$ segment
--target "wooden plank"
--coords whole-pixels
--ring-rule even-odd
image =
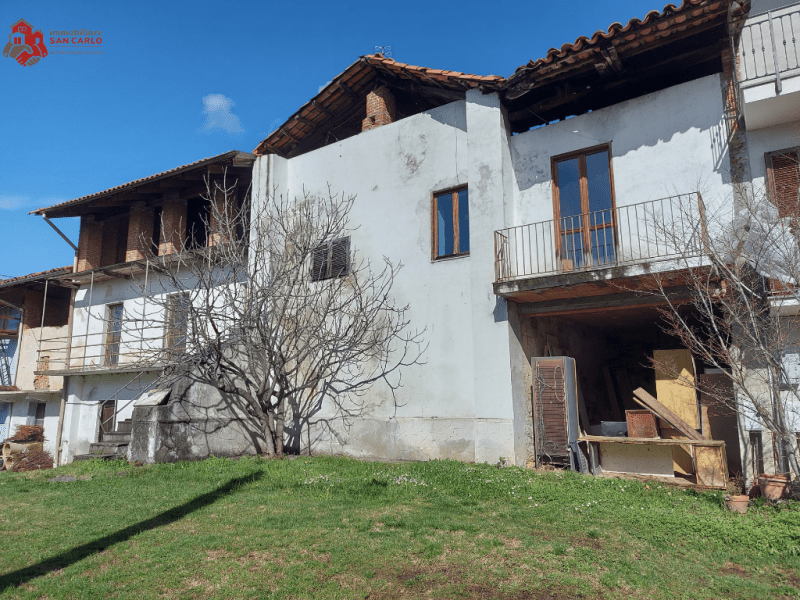
[[[633,444],[647,444],[669,446],[679,446],[684,445],[696,447],[724,447],[724,442],[720,440],[709,440],[701,439],[697,440],[679,439],[646,438],[615,437],[586,435],[581,437],[578,441],[582,441],[598,443]]]
[[[693,446],[695,470],[698,484],[709,487],[726,488],[728,477],[727,464],[726,460],[724,442],[722,446],[709,447],[702,445]]]
[[[581,388],[579,379],[576,372],[577,395],[579,416],[581,435],[585,435],[589,430],[589,420]]]
[[[660,418],[670,423],[682,433],[692,440],[703,440],[702,435],[669,409],[641,388],[638,388],[632,392],[635,400],[645,408],[649,409]]]
[[[689,387],[688,383],[693,385],[695,380],[695,371],[691,352],[687,349],[680,349],[676,350],[654,350],[653,357],[656,364],[673,364],[678,371],[680,379],[676,379],[673,375],[656,368],[656,394],[659,402],[669,409],[695,430],[699,427],[697,395],[694,387]]]
[[[612,411],[614,421],[621,421],[621,414],[619,408],[619,404],[610,371],[608,366],[604,365],[602,370],[606,385],[610,404]]]

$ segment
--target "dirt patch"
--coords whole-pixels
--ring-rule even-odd
[[[778,570],[783,579],[785,584],[789,585],[797,589],[800,589],[800,576],[794,571],[782,570]]]
[[[219,549],[215,550],[206,550],[206,560],[211,561],[215,561],[228,558],[232,558],[234,556],[229,552],[224,550]]]
[[[740,577],[747,578],[748,576],[745,568],[740,565],[735,564],[730,562],[726,562],[720,570],[720,573],[724,575],[735,575]]]

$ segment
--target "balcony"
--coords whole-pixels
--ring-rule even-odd
[[[71,339],[66,336],[47,338],[41,340],[38,352],[36,375],[67,375],[113,373],[126,373],[159,370],[168,364],[170,354],[165,348],[165,338],[163,333],[147,332],[135,327],[133,323],[126,323],[124,328],[118,331],[92,332],[88,334],[75,334]]]
[[[737,60],[738,71],[737,76],[742,108],[747,128],[752,130],[794,121],[800,118],[800,2],[789,6],[750,16],[738,27],[739,32],[732,40]]]
[[[567,216],[552,220],[507,228],[495,232],[495,283],[502,283],[525,279],[603,270],[626,265],[642,265],[656,261],[665,261],[690,255],[699,256],[702,250],[702,217],[704,210],[701,194],[694,192],[590,213]]]

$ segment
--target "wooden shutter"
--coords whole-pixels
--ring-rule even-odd
[[[335,240],[331,243],[330,262],[330,277],[340,277],[348,274],[349,266],[349,236]]]
[[[313,250],[311,279],[314,281],[322,280],[327,278],[328,268],[328,244],[324,244]]]
[[[773,201],[778,208],[780,217],[795,216],[800,216],[800,201],[797,194],[800,189],[800,165],[798,161],[798,154],[796,148],[767,153],[768,184]]]
[[[350,237],[340,238],[319,246],[313,251],[311,280],[315,281],[344,276],[349,274]]]

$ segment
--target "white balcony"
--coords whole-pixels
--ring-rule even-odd
[[[741,105],[747,129],[753,130],[800,120],[800,1],[785,7],[749,16],[733,40],[737,59],[737,75]]]

